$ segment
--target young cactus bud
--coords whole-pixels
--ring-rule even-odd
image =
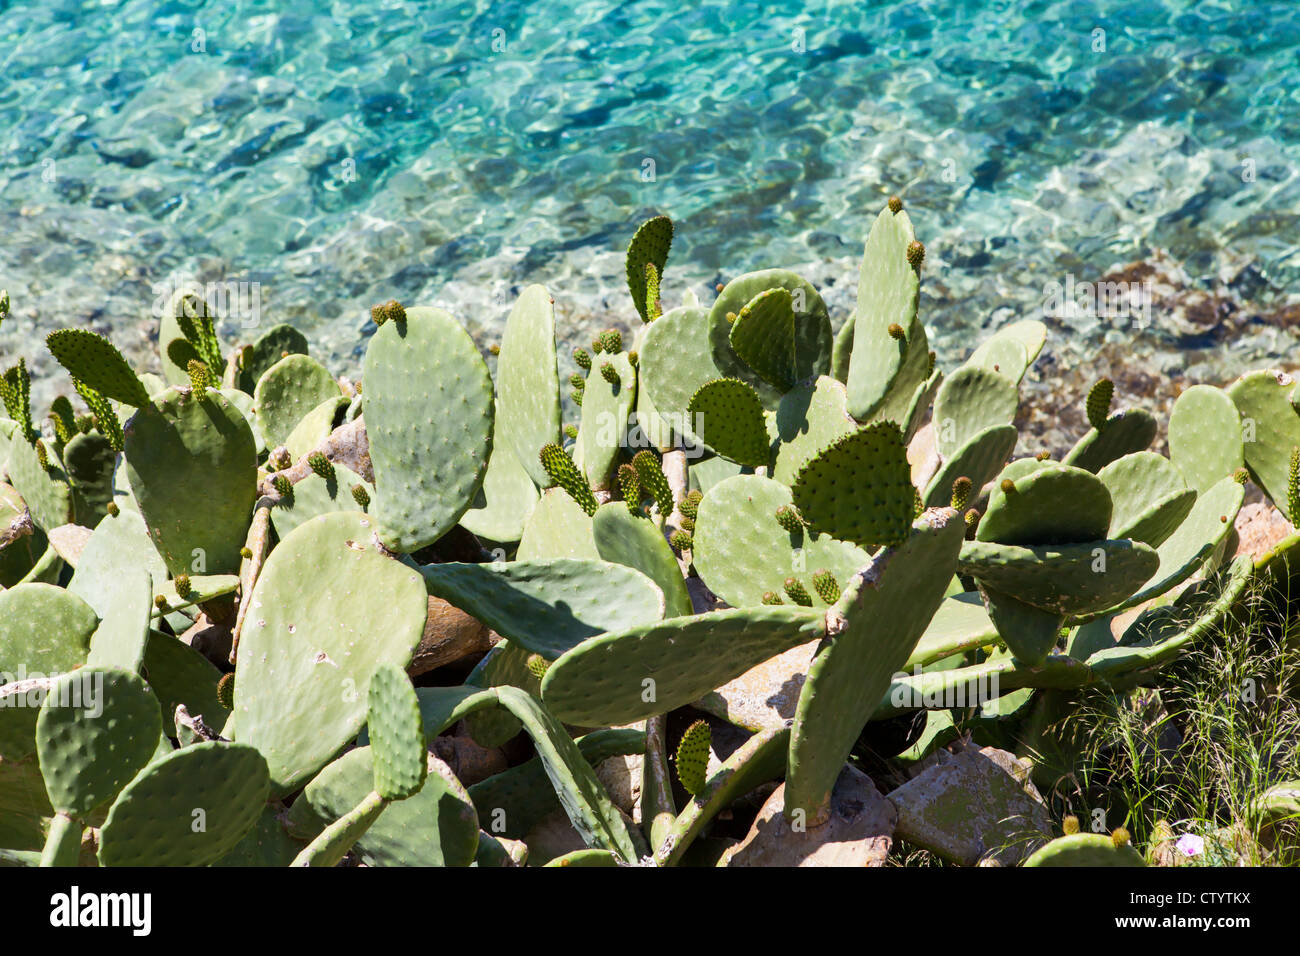
[[[16,422],[29,443],[34,443],[39,434],[32,424],[30,405],[30,377],[25,364],[25,359],[19,359],[18,364],[4,372],[0,380],[0,400],[3,404],[8,418]]]
[[[695,530],[695,520],[688,517],[682,516],[679,527],[693,534]]]
[[[906,252],[907,261],[915,271],[919,271],[924,260],[925,254],[925,248],[921,242],[914,240],[908,246]]]
[[[1062,821],[1062,827],[1064,835],[1073,835],[1080,832],[1080,824],[1077,816],[1071,815],[1066,815]]]
[[[188,574],[183,573],[176,576],[173,583],[177,594],[184,600],[188,600],[193,591],[193,587]]]
[[[585,377],[578,373],[573,373],[568,380],[572,388],[579,390],[585,389],[586,380]]]
[[[274,488],[281,498],[290,498],[293,494],[293,485],[287,476],[280,474],[276,474],[271,480],[272,487]]]
[[[651,450],[643,449],[634,455],[632,462],[642,485],[655,501],[661,515],[665,517],[674,511],[674,501],[670,487],[658,458]]]
[[[604,362],[601,366],[601,375],[606,381],[617,388],[621,386],[621,378],[612,363],[608,362]]]
[[[206,396],[207,389],[213,387],[213,380],[211,371],[207,365],[198,359],[191,359],[187,365],[187,369],[194,397],[199,400],[203,400]]]
[[[154,604],[157,609],[162,610],[166,608],[167,604],[165,596],[161,594],[159,594],[154,597]]]
[[[72,438],[76,431],[75,417],[71,403],[65,395],[59,395],[52,401],[50,409],[50,419],[53,425],[55,435],[60,445],[64,445]]]
[[[702,492],[695,488],[685,496],[679,506],[680,511],[683,516],[694,520],[698,518],[698,508],[703,496]]]
[[[933,375],[937,358],[937,353],[933,350],[929,350],[927,357],[927,365],[926,378],[928,379]]]
[[[397,300],[393,299],[385,303],[373,306],[371,310],[371,319],[378,327],[390,320],[399,321],[405,321],[406,315],[404,308]]]
[[[1001,480],[1000,488],[1003,493],[1007,495],[1013,494],[1016,490],[1014,481],[1009,478]]]
[[[569,439],[576,441],[579,433],[578,428],[576,425],[570,423],[564,426],[563,433]]]
[[[217,702],[225,709],[233,711],[234,707],[234,696],[235,674],[233,672],[223,675],[217,684],[216,691]]]
[[[364,510],[370,505],[371,499],[365,487],[359,483],[353,485],[350,490],[353,498],[358,507]]]
[[[253,556],[252,550],[246,546],[240,548],[240,555],[243,560],[251,560]]]
[[[968,529],[973,529],[978,525],[981,515],[976,509],[972,508],[965,512],[964,519],[966,525]]]
[[[812,606],[812,600],[803,584],[793,577],[785,579],[784,586],[784,591],[794,604],[802,606]]]
[[[767,591],[762,596],[761,603],[765,605],[783,605],[784,603],[783,599],[777,594],[771,591]]]
[[[711,745],[711,731],[707,722],[702,719],[689,726],[679,743],[674,760],[678,778],[687,792],[694,796],[701,794],[704,790],[707,775],[708,761]]]
[[[640,507],[641,489],[635,468],[628,464],[622,464],[617,471],[617,479],[622,497],[632,514],[639,516],[643,514]]]
[[[658,271],[653,263],[646,263],[645,271],[646,279],[646,308],[648,316],[648,321],[653,321],[662,315],[662,307],[660,301],[660,279]]]
[[[336,480],[335,468],[323,452],[313,452],[308,458],[308,462],[309,466],[314,473],[328,482]]]
[[[775,513],[775,518],[782,528],[791,534],[801,533],[804,527],[804,522],[796,507],[791,504],[779,506]]]
[[[124,437],[122,427],[108,399],[97,391],[74,377],[73,383],[76,390],[91,410],[93,423],[108,440],[115,451],[121,451],[124,447]],[[85,429],[82,434],[88,434],[90,429]]]
[[[571,399],[575,406],[581,408],[583,404],[584,391],[575,389],[571,393]]]
[[[671,546],[680,552],[692,550],[693,546],[693,537],[690,531],[679,529],[673,532],[669,540]]]
[[[120,508],[115,502],[111,501],[106,504],[106,513],[111,517],[117,517],[120,513]]]
[[[543,679],[550,665],[548,661],[540,655],[536,654],[531,654],[527,659],[525,663],[527,669],[531,675],[539,681]]]
[[[897,323],[891,323],[888,327],[888,333],[890,337],[898,341],[905,341],[905,332],[902,326]]]
[[[1232,476],[1235,482],[1244,485],[1249,479],[1249,473],[1247,469],[1243,467],[1236,469]]]
[[[913,504],[914,518],[918,518],[925,512],[925,505],[920,493],[919,489],[914,486],[914,500]]]
[[[973,484],[970,478],[966,476],[960,476],[953,481],[951,496],[951,507],[960,512],[964,512],[969,502]]]
[[[1046,461],[1050,460],[1051,456],[1050,452],[1045,449],[1039,451],[1036,456],[1036,460],[1041,461]]]
[[[75,421],[76,430],[81,434],[88,435],[95,427],[95,416],[91,414],[78,415]]]
[[[39,465],[42,471],[48,472],[50,469],[50,463],[47,450],[43,440],[37,439],[34,446],[36,451]]]
[[[288,469],[292,464],[292,458],[286,447],[280,447],[273,451],[268,459],[268,465],[271,469],[279,471]]]
[[[1121,826],[1112,831],[1111,836],[1112,842],[1118,849],[1131,844],[1131,836],[1128,830]]]
[[[500,356],[501,347],[498,343],[492,343],[488,349],[489,353],[493,356]]]
[[[540,450],[539,459],[552,483],[566,491],[588,515],[594,515],[599,506],[585,478],[569,456],[559,444],[549,443]]]
[[[1293,526],[1300,520],[1300,446],[1293,446],[1290,457],[1287,487],[1287,500],[1288,510]]]
[[[600,334],[600,341],[605,352],[611,354],[617,353],[622,350],[622,337],[620,331],[613,329],[607,329]]]
[[[627,353],[627,359],[630,366],[635,369],[639,367],[639,353],[636,351],[631,351]]]
[[[902,210],[903,206],[902,200],[897,196],[891,196],[888,200],[888,208],[892,213],[896,214]]]
[[[833,605],[840,599],[841,590],[832,573],[828,570],[823,569],[815,572],[812,579],[814,588],[817,592],[819,597],[828,605]]]
[[[1101,378],[1090,390],[1086,399],[1086,413],[1087,419],[1092,428],[1100,432],[1105,425],[1108,417],[1114,389],[1113,382],[1107,378]]]
[[[575,347],[573,351],[573,357],[578,367],[585,371],[590,371],[592,365],[592,361],[589,353],[584,349],[580,347]]]

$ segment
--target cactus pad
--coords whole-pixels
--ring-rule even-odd
[[[380,664],[371,676],[368,692],[367,724],[374,770],[374,789],[384,800],[403,800],[415,794],[424,785],[427,769],[424,731],[417,695],[403,668],[391,663]]]
[[[406,554],[433,542],[453,526],[473,502],[481,486],[491,450],[494,409],[491,378],[474,342],[453,317],[435,308],[408,308],[406,321],[387,322],[372,337],[365,356],[363,404],[377,491],[372,509],[377,519],[380,538],[389,549]]]
[[[1129,538],[1157,547],[1183,522],[1196,500],[1197,492],[1187,486],[1179,470],[1166,458],[1153,452],[1145,451],[1124,456],[1101,469],[1097,474],[1111,493],[1113,512],[1109,533],[1110,538]]]
[[[793,501],[811,529],[866,547],[898,543],[907,536],[912,523],[915,492],[899,426],[888,421],[874,423],[838,440],[805,464],[797,474],[793,487]]]
[[[742,465],[757,467],[767,465],[769,457],[769,440],[761,403],[757,393],[751,386],[739,380],[725,378],[712,381],[701,387],[690,400],[688,405],[693,431],[721,456]]]
[[[1104,483],[1095,475],[1077,467],[1046,462],[1037,463],[1024,474],[1006,469],[997,487],[991,492],[988,505],[977,531],[977,540],[1013,545],[1061,544],[1105,539],[1109,528],[1113,510],[1111,496]],[[1008,494],[1003,483],[1010,481],[1012,490]]]
[[[781,392],[787,391],[795,382],[795,317],[790,291],[784,288],[773,288],[758,294],[742,308],[730,329],[729,340],[736,355],[763,380]]]
[[[680,741],[673,760],[680,781],[687,792],[693,796],[700,795],[704,790],[707,773],[711,743],[711,732],[708,723],[703,720],[698,720],[689,726]]]
[[[139,378],[117,349],[105,338],[89,330],[66,328],[49,333],[46,339],[47,346],[58,361],[76,379],[85,383],[103,395],[130,406],[139,407],[149,401],[149,395]]]
[[[524,289],[508,317],[496,366],[498,398],[495,444],[512,453],[536,485],[544,487],[549,482],[536,457],[544,444],[558,442],[561,417],[555,339],[554,307],[544,286],[533,284]]]
[[[236,743],[202,742],[177,750],[153,762],[124,789],[112,806],[101,832],[99,859],[101,866],[205,866],[225,856],[259,821],[270,789],[266,762],[254,748]]]
[[[647,299],[647,265],[654,265],[656,280],[661,280],[665,269],[673,237],[673,222],[666,216],[658,216],[643,223],[638,229],[628,247],[626,258],[626,273],[628,288],[637,312],[645,322],[654,321],[655,317],[652,311],[654,304]]]
[[[1245,464],[1241,417],[1231,397],[1223,390],[1206,385],[1195,385],[1180,394],[1171,411],[1168,426],[1169,457],[1182,473],[1188,485],[1199,493],[1205,492],[1224,477],[1231,475]]]

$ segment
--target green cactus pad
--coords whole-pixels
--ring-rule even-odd
[[[916,645],[903,670],[926,666],[954,655],[995,643],[999,637],[977,592],[965,592],[945,598]]]
[[[689,794],[696,796],[704,791],[711,745],[711,731],[707,721],[697,720],[687,728],[680,741],[674,757],[674,763],[679,781]]]
[[[1129,538],[1157,547],[1166,540],[1188,515],[1197,497],[1197,492],[1187,486],[1179,470],[1168,458],[1145,450],[1125,456],[1100,469],[1098,475],[1110,492],[1114,508],[1108,536],[1112,538]]]
[[[344,512],[319,516],[296,529],[271,552],[249,598],[251,606],[244,624],[236,671],[236,717],[239,741],[253,745],[266,757],[276,794],[291,792],[311,777],[357,734],[365,720],[367,686],[375,667],[384,662],[405,667],[422,637],[427,611],[427,594],[419,572],[383,555],[373,542],[374,520],[360,513]]]
[[[254,393],[258,382],[271,367],[289,355],[308,353],[308,342],[305,335],[289,324],[277,324],[263,333],[241,357],[238,369],[237,388],[250,395]]]
[[[798,472],[792,490],[794,503],[812,530],[866,547],[896,543],[908,536],[914,512],[915,492],[899,427],[891,422],[877,422],[841,438],[806,463]]]
[[[827,632],[812,662],[799,695],[790,741],[785,805],[787,818],[801,808],[811,824],[828,803],[833,784],[867,720],[882,701],[894,675],[908,659],[940,605],[953,574],[965,531],[963,519],[953,508],[926,511],[902,543],[879,554],[846,584],[842,598],[827,614]]]
[[[724,378],[705,383],[691,398],[687,408],[694,432],[721,456],[742,465],[757,467],[768,465],[770,443],[761,403],[755,389],[740,380]]]
[[[48,469],[42,467],[35,447],[16,435],[10,444],[7,466],[8,480],[30,509],[33,520],[42,530],[48,531],[75,520],[76,514],[74,495],[68,476],[52,449],[47,450]]]
[[[121,568],[114,577],[115,598],[102,609],[103,618],[91,638],[87,664],[93,667],[116,667],[129,672],[137,672],[143,662],[153,606],[153,588],[150,574],[145,568],[137,566]]]
[[[364,410],[377,491],[372,509],[378,520],[380,539],[391,549],[406,554],[435,541],[454,525],[473,502],[482,483],[490,453],[494,408],[490,375],[473,341],[453,317],[435,308],[408,308],[406,321],[386,322],[372,337],[364,360]]]
[[[224,397],[212,390],[201,401],[185,390],[172,388],[138,410],[127,423],[125,456],[130,484],[153,541],[171,574],[237,572],[257,489],[256,443],[244,416]],[[193,489],[202,489],[201,500],[194,497]]]
[[[420,790],[409,798],[389,804],[356,842],[354,852],[368,866],[405,866],[464,867],[473,860],[478,841],[478,823],[475,809],[461,784],[436,764]],[[372,790],[374,777],[373,747],[358,747],[329,764],[309,783],[288,813],[291,833],[308,840],[357,806]]]
[[[945,460],[955,457],[977,436],[992,427],[1011,424],[1015,417],[1018,405],[1017,387],[1001,374],[979,366],[965,365],[947,377],[939,388],[934,402],[933,421],[936,449]]]
[[[736,355],[763,380],[781,392],[788,391],[795,381],[795,316],[790,291],[784,288],[772,288],[758,294],[742,308],[730,329],[729,340]]]
[[[1291,449],[1300,445],[1300,415],[1289,400],[1297,384],[1291,375],[1275,370],[1251,372],[1236,380],[1226,390],[1240,414],[1245,463],[1255,483],[1259,485],[1288,520],[1295,524],[1300,518],[1288,512],[1287,492]]]
[[[550,295],[542,285],[532,284],[524,289],[507,319],[496,367],[498,396],[495,445],[508,449],[537,486],[544,487],[550,483],[537,458],[541,446],[559,441],[561,417],[555,335],[554,310]]]
[[[553,558],[600,559],[594,540],[592,518],[564,489],[553,488],[545,491],[525,522],[516,556],[518,560],[537,560]]]
[[[1118,846],[1109,834],[1078,833],[1058,838],[1041,847],[1025,860],[1023,867],[1144,867],[1145,863],[1140,853],[1129,844]]]
[[[981,584],[980,591],[991,621],[1016,662],[1028,668],[1040,668],[1057,645],[1065,618],[1062,614],[1032,606],[1006,594]]]
[[[480,498],[476,498],[472,506],[461,516],[460,525],[477,536],[492,542],[510,543],[519,541],[526,523],[539,498],[538,489],[529,473],[506,444],[496,443],[489,459]]]
[[[635,406],[637,377],[624,352],[610,356],[607,361],[617,372],[618,382],[612,382],[597,374],[589,377],[582,404],[582,416],[574,457],[592,488],[606,490],[612,487],[613,472],[623,446],[625,434]]]
[[[62,460],[76,499],[76,515],[79,523],[91,528],[106,514],[108,503],[113,499],[113,476],[118,454],[110,440],[98,432],[73,436],[61,453]]]
[[[271,510],[271,517],[277,536],[282,539],[303,524],[320,515],[344,511],[358,511],[358,506],[351,489],[359,484],[369,496],[375,490],[358,475],[342,464],[333,464],[334,478],[327,479],[313,473],[292,485],[292,494],[281,499]]]
[[[1027,604],[1062,615],[1082,615],[1110,608],[1131,595],[1158,570],[1159,558],[1154,548],[1139,542],[1124,540],[1096,540],[1078,544],[1022,546],[975,541],[966,542],[962,549],[959,570],[992,588],[1013,596]]]
[[[54,680],[43,703],[36,724],[37,750],[42,774],[53,807],[60,812],[79,817],[111,802],[131,779],[149,762],[158,745],[161,727],[157,700],[142,679],[133,672],[88,666]]]
[[[907,248],[916,238],[907,212],[885,209],[876,219],[867,238],[860,270],[852,347],[847,382],[850,413],[858,420],[868,420],[885,402],[905,366],[917,364],[913,352],[928,350],[917,314],[920,278],[907,259]],[[906,342],[900,343],[889,334],[889,326],[900,325],[906,334]],[[911,383],[906,390],[909,396],[916,383]]]
[[[628,247],[626,258],[626,272],[628,288],[635,307],[644,322],[655,321],[650,309],[653,304],[647,302],[646,264],[653,264],[657,276],[662,280],[673,237],[673,222],[666,216],[659,216],[648,220],[639,227]]]
[[[645,574],[620,564],[559,558],[543,561],[523,561],[476,564],[449,563],[428,565],[420,569],[430,593],[471,614],[510,641],[552,660],[594,635],[646,625],[661,619],[664,611],[664,595]]]
[[[45,676],[69,672],[85,663],[89,652],[90,639],[100,621],[93,610],[84,600],[69,592],[48,583],[24,583],[0,592],[0,671],[12,680],[23,674]]]
[[[1169,455],[1184,477],[1188,486],[1200,493],[1207,491],[1223,478],[1231,475],[1245,464],[1241,417],[1231,397],[1221,389],[1206,385],[1195,385],[1180,394],[1171,411],[1168,426]]]
[[[838,439],[858,429],[859,425],[848,415],[846,407],[847,394],[843,384],[828,376],[820,376],[813,385],[797,385],[783,396],[775,414],[775,423],[779,441],[772,477],[787,485],[792,483],[800,468],[809,460]]]
[[[350,402],[345,395],[330,396],[314,408],[301,419],[283,443],[291,462],[295,462],[309,453],[322,443],[343,420]],[[229,398],[240,393],[222,392]]]
[[[843,384],[847,382],[855,326],[856,312],[852,312],[835,335],[832,354],[831,367],[827,374]]]
[[[790,293],[794,315],[794,364],[791,382],[810,380],[829,371],[833,340],[827,307],[817,290],[801,276],[787,270],[769,269],[742,275],[727,283],[710,310],[708,331],[713,361],[722,374],[711,377],[737,378],[756,388],[765,409],[776,409],[785,388],[772,385],[738,355],[731,342],[734,326],[727,316],[734,313],[737,323],[743,310],[761,294],[778,288]],[[656,398],[656,402],[662,411],[665,405]]]
[[[959,449],[944,459],[922,495],[923,502],[929,507],[944,506],[950,502],[953,482],[963,476],[971,479],[973,494],[978,495],[979,490],[1000,472],[1013,452],[1018,440],[1018,432],[1014,424],[992,425],[987,429],[974,435]]]
[[[622,725],[690,703],[761,662],[791,648],[822,637],[825,630],[824,612],[807,608],[776,606],[721,610],[687,618],[677,618],[590,639],[553,662],[542,684],[543,698],[559,719],[582,726]]]
[[[99,859],[101,866],[204,866],[223,858],[259,822],[270,789],[266,763],[257,750],[243,744],[203,742],[176,751],[152,763],[123,790],[109,812],[100,836]]]
[[[813,573],[826,568],[841,582],[868,563],[868,553],[854,545],[808,530],[791,535],[774,517],[776,510],[791,503],[791,491],[780,482],[757,476],[745,475],[728,478],[713,487],[699,504],[693,559],[697,571],[712,591],[734,607],[761,605],[764,592],[783,592],[785,579],[793,575],[806,587],[814,590]]]
[[[1127,409],[1116,413],[1108,418],[1102,430],[1090,429],[1062,459],[1062,464],[1071,465],[1095,473],[1109,463],[1129,454],[1147,449],[1155,438],[1158,428],[1155,418],[1148,412],[1142,409]]]
[[[45,341],[52,354],[71,375],[107,397],[130,406],[139,407],[149,401],[149,395],[139,378],[117,349],[105,338],[90,330],[66,328],[49,333]]]
[[[645,329],[639,344],[640,366],[639,388],[651,401],[661,420],[686,439],[693,438],[687,411],[691,398],[700,387],[725,375],[713,359],[709,336],[710,316],[700,309],[683,307],[668,311]]]
[[[995,371],[1013,383],[1018,385],[1026,371],[1039,354],[1046,340],[1047,328],[1042,322],[1035,320],[1022,320],[1004,326],[978,346],[964,364],[971,366],[978,366]]]
[[[521,688],[536,696],[540,696],[540,678],[535,675],[529,665],[531,659],[540,656],[503,638],[495,644],[465,679],[465,686],[472,688],[490,688],[509,685]],[[500,708],[485,708],[470,714],[465,720],[466,730],[478,745],[489,748],[502,746],[522,732],[522,725],[507,711]]]
[[[277,362],[266,371],[257,382],[254,393],[257,425],[269,448],[274,448],[285,443],[303,418],[327,400],[339,397],[340,389],[330,372],[320,363],[304,354],[291,354]]]
[[[374,789],[384,800],[403,800],[417,793],[424,784],[427,770],[425,739],[419,703],[414,689],[403,668],[391,663],[385,663],[377,667],[371,678],[368,690],[367,726],[374,769]]]
[[[1021,475],[1019,463],[1014,463],[1001,473],[990,495],[988,506],[975,533],[978,540],[1013,545],[1061,544],[1105,539],[1114,509],[1107,486],[1094,474],[1070,465],[1042,462]],[[1014,491],[1008,493],[1001,485],[1002,480],[1014,483]]]
[[[1159,595],[1192,576],[1218,552],[1223,542],[1233,533],[1236,517],[1244,502],[1245,488],[1230,477],[1222,479],[1198,497],[1187,516],[1178,527],[1158,548],[1159,566],[1146,582],[1119,607],[1134,606]]]
[[[84,547],[75,573],[68,585],[68,590],[84,599],[101,617],[105,617],[119,596],[120,575],[139,569],[148,572],[152,580],[160,584],[168,578],[167,569],[150,538],[142,518],[137,512],[124,509],[115,516],[108,516],[101,520]]]
[[[620,503],[610,503],[600,507],[593,519],[593,536],[602,560],[637,570],[650,579],[663,592],[665,605],[664,615],[668,617],[686,616],[693,612],[692,603],[676,559],[659,529],[652,523],[633,515]]]

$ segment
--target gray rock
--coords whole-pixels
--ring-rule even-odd
[[[970,866],[986,859],[1013,866],[1050,838],[1052,824],[1046,805],[1029,778],[1030,765],[999,749],[967,747],[954,755],[942,750],[936,753],[936,763],[887,796],[898,813],[896,832],[899,838],[931,852],[949,862]]]

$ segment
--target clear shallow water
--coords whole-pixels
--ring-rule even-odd
[[[626,323],[632,313],[622,282],[622,250],[639,220],[661,211],[678,221],[664,298],[671,307],[690,286],[708,303],[713,283],[756,267],[796,266],[824,290],[837,321],[851,309],[862,238],[888,194],[902,195],[928,248],[924,309],[943,362],[959,361],[985,327],[1038,311],[1046,281],[1095,280],[1119,265],[1159,255],[1173,292],[1145,331],[1082,319],[1057,321],[1046,371],[1137,363],[1154,378],[1217,378],[1254,361],[1292,353],[1290,291],[1300,292],[1300,4],[1166,1],[775,3],[573,2],[101,2],[18,0],[0,8],[0,281],[13,295],[15,318],[0,331],[0,353],[26,353],[38,374],[50,369],[38,336],[65,323],[91,324],[131,351],[147,343],[155,285],[174,273],[260,283],[264,323],[287,320],[311,331],[337,373],[355,372],[372,302],[387,298],[446,307],[488,341],[523,283],[545,282],[570,330]],[[1178,307],[1193,290],[1210,298],[1188,318]]]

